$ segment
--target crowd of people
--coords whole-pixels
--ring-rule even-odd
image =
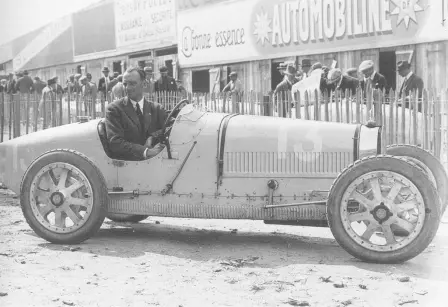
[[[366,60],[361,63],[358,68],[353,67],[347,69],[343,72],[341,68],[330,68],[318,62],[312,64],[310,59],[304,59],[301,64],[301,69],[297,70],[293,65],[280,65],[279,69],[284,78],[277,86],[274,92],[276,94],[282,91],[286,91],[291,90],[294,84],[310,77],[314,70],[320,69],[321,76],[320,83],[320,91],[329,93],[338,90],[344,93],[348,90],[354,95],[358,87],[364,92],[374,89],[380,90],[384,92],[388,92],[390,88],[385,77],[374,69],[375,63],[371,60]],[[409,96],[410,92],[417,90],[421,98],[424,85],[422,79],[412,72],[410,63],[406,61],[398,61],[396,68],[400,76],[404,78],[399,89],[399,97],[405,97]]]

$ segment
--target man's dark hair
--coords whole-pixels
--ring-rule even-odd
[[[137,72],[139,74],[140,78],[142,81],[146,78],[146,74],[145,74],[144,70],[139,67],[130,67],[126,70],[126,74],[127,73]]]

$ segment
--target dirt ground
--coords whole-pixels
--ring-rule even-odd
[[[374,265],[361,262],[346,253],[334,240],[329,229],[304,227],[266,225],[261,222],[176,219],[151,217],[139,224],[120,226],[107,220],[96,236],[80,245],[66,246],[50,244],[35,235],[24,220],[17,200],[0,189],[0,306],[162,306],[166,307],[215,306],[367,306],[377,307],[396,306],[417,306],[448,307],[448,226],[446,217],[440,227],[437,236],[427,250],[412,260],[400,265]]]

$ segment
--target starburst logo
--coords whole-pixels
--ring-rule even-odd
[[[418,4],[419,0],[391,0],[391,1],[396,7],[391,13],[391,15],[398,15],[397,23],[397,27],[404,20],[406,27],[406,29],[408,29],[411,18],[417,24],[417,20],[416,13],[425,10]]]
[[[268,14],[264,12],[264,9],[261,13],[256,15],[256,17],[257,21],[253,24],[255,25],[255,30],[253,34],[257,36],[257,43],[261,41],[261,43],[264,47],[265,41],[270,41],[269,38],[269,33],[273,32],[272,31],[271,26],[271,20],[268,16]]]

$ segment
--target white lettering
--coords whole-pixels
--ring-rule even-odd
[[[354,0],[354,5],[353,9],[354,15],[354,34],[357,35],[362,34],[363,30],[362,28],[362,24],[359,21],[359,13],[358,0]]]
[[[299,21],[299,29],[300,39],[304,42],[308,41],[310,34],[310,27],[309,8],[308,1],[300,1],[299,8],[299,15],[298,13]]]
[[[291,20],[290,16],[291,16],[289,7],[289,3],[285,3],[281,4],[281,26],[283,43],[285,44],[289,44],[291,40]]]
[[[347,14],[346,12],[347,18],[347,34],[348,36],[352,36],[353,35],[352,24],[352,0],[348,0],[347,3]]]
[[[288,2],[292,15],[292,30],[293,42],[297,44],[299,43],[298,38],[298,26],[297,22],[298,18],[299,2],[297,1],[290,1],[292,2]]]
[[[342,37],[345,33],[346,21],[345,16],[346,18],[345,11],[345,4],[346,4],[345,0],[336,0],[336,7],[335,12],[336,16],[335,21],[336,19],[336,32],[335,36],[338,38]]]
[[[369,32],[371,33],[375,33],[376,31],[380,31],[380,22],[379,5],[380,4],[375,1],[369,1]]]
[[[281,35],[280,18],[279,8],[278,5],[276,5],[274,6],[273,15],[273,22],[272,37],[271,41],[273,46],[276,46],[277,44],[282,45],[283,43]],[[277,38],[278,36],[278,40],[277,42]]]
[[[324,31],[325,35],[327,38],[331,38],[334,36],[335,30],[335,17],[334,0],[324,0],[323,13],[323,19]]]
[[[381,28],[383,32],[392,31],[392,24],[390,18],[387,17],[389,12],[389,0],[382,0],[381,3],[381,11],[380,9],[381,15]],[[447,2],[448,2],[448,1],[444,1]]]
[[[323,38],[323,32],[322,11],[322,0],[310,0],[310,30],[311,40],[315,41],[316,40],[315,35],[315,30],[316,22],[318,28],[319,34],[318,38],[322,40]]]

